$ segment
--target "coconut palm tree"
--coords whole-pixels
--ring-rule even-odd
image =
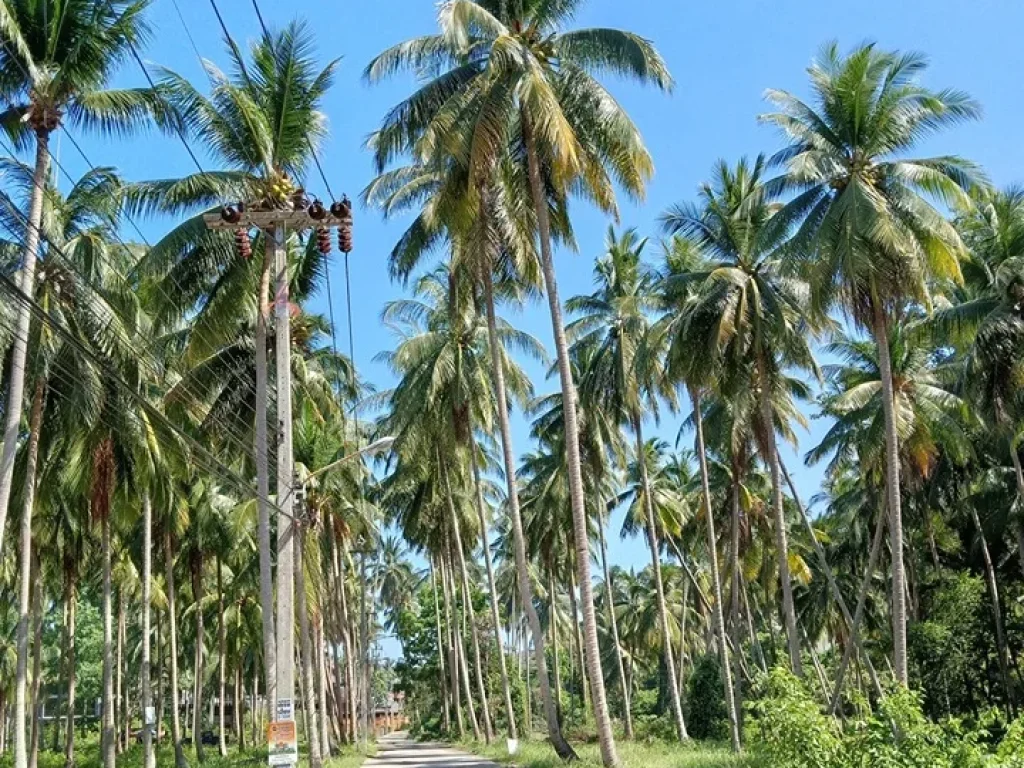
[[[676,205],[663,216],[664,225],[671,234],[682,234],[695,240],[712,259],[705,272],[693,275],[699,297],[692,311],[706,324],[708,350],[723,357],[758,394],[754,426],[762,457],[771,470],[776,553],[791,666],[796,674],[803,674],[789,566],[789,549],[776,435],[776,414],[772,407],[772,394],[784,369],[794,368],[817,373],[802,307],[806,296],[806,286],[781,274],[777,250],[787,233],[784,227],[774,226],[773,218],[779,208],[764,188],[765,158],[759,155],[753,164],[742,158],[733,168],[723,162],[716,164],[713,181],[702,186],[699,205]]]
[[[247,60],[234,45],[227,45],[233,72],[227,76],[208,64],[211,92],[205,96],[182,76],[164,69],[158,83],[160,96],[181,116],[186,130],[211,151],[223,169],[134,185],[128,196],[130,211],[190,216],[161,239],[149,252],[139,271],[163,282],[156,308],[157,323],[172,326],[188,316],[194,337],[190,354],[202,359],[233,336],[240,305],[254,326],[255,408],[248,416],[252,422],[258,494],[262,621],[267,701],[272,706],[276,684],[270,545],[269,472],[267,438],[267,333],[270,311],[270,271],[275,238],[262,236],[263,259],[241,259],[233,243],[233,233],[207,230],[201,214],[228,202],[278,200],[280,191],[304,175],[326,133],[326,120],[319,107],[333,80],[337,59],[320,68],[314,63],[312,30],[302,22],[293,22],[277,33],[264,35],[251,45]]]
[[[366,69],[370,79],[378,79],[405,67],[433,72],[432,80],[388,115],[374,142],[379,167],[410,149],[428,159],[439,144],[461,144],[472,190],[503,161],[513,140],[525,151],[527,174],[564,398],[573,407],[566,409],[566,442],[588,665],[603,760],[608,767],[618,762],[605,702],[594,613],[576,418],[576,400],[553,263],[551,222],[545,183],[553,180],[557,196],[565,196],[578,180],[581,191],[608,211],[614,209],[613,177],[631,193],[639,195],[652,171],[651,161],[631,120],[592,75],[609,70],[668,89],[672,82],[663,61],[648,41],[629,33],[608,29],[562,30],[580,4],[547,1],[511,4],[500,0],[449,0],[439,8],[440,34],[415,39],[384,52]]]
[[[984,181],[976,166],[958,157],[907,158],[908,153],[926,136],[979,115],[979,106],[965,94],[954,90],[932,91],[917,82],[928,64],[921,54],[884,51],[869,42],[843,56],[836,43],[828,43],[809,70],[814,100],[811,105],[782,90],[768,90],[766,96],[779,110],[760,119],[779,128],[791,143],[774,157],[785,169],[771,187],[795,193],[778,217],[780,226],[799,224],[787,250],[793,267],[803,272],[811,288],[812,309],[824,313],[838,306],[871,335],[879,349],[886,439],[886,494],[892,551],[893,663],[898,682],[907,685],[905,574],[898,431],[888,344],[890,330],[911,303],[928,304],[927,284],[931,277],[958,278],[965,247],[955,227],[927,200],[928,196],[944,204],[968,206],[967,189]]]
[[[644,457],[643,412],[657,413],[656,384],[663,378],[657,357],[651,355],[648,345],[649,314],[657,304],[654,275],[642,262],[642,253],[646,243],[632,229],[619,236],[610,228],[606,240],[606,254],[598,259],[595,268],[596,291],[589,295],[570,298],[565,307],[577,316],[565,330],[574,344],[595,346],[591,368],[580,373],[580,392],[593,390],[588,399],[592,402],[601,402],[623,421],[629,423],[634,435],[636,457]],[[639,463],[642,492],[639,498],[645,509],[645,523],[657,596],[669,690],[678,740],[688,739],[676,677],[672,645],[668,642],[670,623],[661,575],[659,532],[647,464],[642,459]]]
[[[150,0],[42,0],[5,0],[0,6],[0,96],[7,106],[0,114],[0,123],[19,148],[27,148],[34,133],[35,157],[24,238],[24,250],[19,287],[27,295],[33,294],[44,204],[43,198],[49,172],[49,143],[51,135],[66,122],[74,126],[122,136],[145,126],[155,117],[160,124],[172,123],[152,89],[111,89],[107,86],[117,68],[149,34],[143,15]],[[17,311],[0,468],[0,551],[3,546],[18,431],[21,424],[30,308],[22,304]]]

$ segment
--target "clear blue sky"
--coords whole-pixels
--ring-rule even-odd
[[[617,81],[610,88],[636,120],[654,157],[657,171],[644,205],[622,204],[622,224],[654,235],[657,215],[674,201],[690,198],[716,160],[777,149],[780,139],[755,119],[766,108],[761,95],[769,86],[806,94],[805,69],[822,43],[836,38],[844,48],[870,38],[886,48],[916,49],[929,55],[933,64],[924,79],[929,86],[965,89],[984,105],[984,120],[948,132],[920,150],[924,153],[956,152],[982,164],[998,185],[1024,181],[1024,159],[1022,94],[1024,5],[1016,0],[863,0],[842,3],[751,0],[731,3],[676,0],[591,0],[583,5],[576,25],[622,27],[655,40],[678,84],[670,96]],[[363,141],[387,109],[409,93],[415,82],[403,76],[383,86],[369,87],[360,78],[365,64],[384,48],[408,38],[434,31],[436,7],[432,0],[382,0],[361,3],[336,0],[262,0],[267,22],[277,27],[297,16],[314,20],[322,58],[343,57],[336,85],[325,103],[332,133],[322,157],[333,188],[355,197],[373,176]],[[394,341],[378,319],[383,304],[404,292],[386,276],[385,257],[403,228],[403,222],[384,223],[378,213],[359,210],[356,214],[353,283],[357,362],[363,374],[382,387],[390,383],[386,370],[371,359]],[[116,165],[127,178],[140,179],[179,175],[195,170],[179,141],[155,136],[117,147],[92,138],[83,142],[95,163]],[[591,290],[592,259],[599,254],[608,221],[584,204],[575,205],[573,219],[581,252],[557,254],[562,297]],[[204,83],[205,79],[170,0],[155,0],[151,14],[155,35],[143,57]],[[201,53],[219,63],[225,61],[218,27],[207,0],[178,0]],[[249,0],[219,0],[233,34],[240,42],[256,37],[258,26]],[[551,346],[547,307],[540,303],[527,307],[512,320]],[[641,540],[613,543],[613,560],[624,565],[642,565],[647,557]],[[805,502],[816,490],[821,471],[804,469],[792,453],[785,457],[795,472]],[[332,270],[339,334],[344,333],[343,272],[338,262]],[[72,148],[62,141],[61,158],[75,172],[84,168]],[[516,448],[521,453],[528,449],[525,421],[516,418]],[[133,62],[118,79],[125,83],[142,84],[142,74]],[[802,439],[801,452],[814,443],[825,427],[817,421]],[[557,386],[537,367],[531,369],[541,392]],[[671,416],[659,431],[673,440],[677,424]],[[143,225],[151,241],[161,234],[162,223]],[[325,195],[317,178],[306,185],[316,194]],[[326,309],[323,297],[313,306]]]

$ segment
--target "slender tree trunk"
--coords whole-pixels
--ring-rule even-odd
[[[850,630],[850,637],[846,647],[837,672],[830,707],[830,713],[834,714],[837,710],[839,704],[845,676],[851,658],[855,649],[859,643],[859,631],[865,608],[866,600],[881,549],[882,541],[885,528],[886,516],[885,512],[880,512],[877,519],[866,571],[859,586],[857,602]],[[874,684],[880,687],[878,681],[874,678]],[[865,659],[867,654],[863,653]]]
[[[683,584],[683,590],[679,621],[680,629],[680,636],[677,677],[677,686],[681,694],[685,690],[686,680],[686,645],[688,613],[689,593],[690,585],[689,581],[684,579]]]
[[[257,479],[258,534],[261,622],[266,693],[266,715],[271,720],[275,712],[277,673],[273,582],[271,558],[271,524],[268,500],[270,491],[268,449],[268,379],[267,340],[270,310],[269,300],[271,267],[274,250],[273,237],[264,233],[264,257],[260,274],[258,301],[254,335],[256,386],[255,431],[255,459]]]
[[[551,632],[552,646],[552,660],[554,668],[553,680],[554,684],[554,701],[559,720],[563,719],[561,667],[558,625],[558,615],[556,599],[556,586],[553,568],[549,567],[549,624]]]
[[[453,625],[454,644],[455,652],[459,667],[459,677],[469,716],[475,740],[480,741],[482,734],[474,700],[466,652],[466,637],[465,626],[460,631],[458,617],[458,591],[454,560],[449,553],[447,565],[448,582],[455,621]],[[463,605],[463,623],[468,612],[467,606]]]
[[[320,731],[317,717],[313,671],[313,655],[309,616],[307,608],[307,597],[303,554],[305,550],[305,526],[298,527],[298,544],[297,555],[294,560],[295,578],[296,610],[299,615],[301,670],[304,698],[303,706],[306,717],[306,737],[309,749],[309,768],[322,768],[323,762],[320,741]]]
[[[624,735],[627,740],[633,740],[633,727],[631,709],[631,698],[624,667],[621,644],[615,608],[614,591],[607,560],[607,548],[604,530],[603,514],[598,513],[596,517],[598,528],[601,561],[609,619],[615,650],[616,663],[623,699],[623,713]]]
[[[779,460],[779,467],[793,496],[793,498],[827,580],[831,592],[840,610],[852,641],[853,637],[852,627],[853,619],[835,577],[824,550],[808,517],[791,478],[784,464]],[[857,651],[864,660],[868,669],[876,695],[880,698],[884,695],[872,661],[865,651],[859,637],[854,644]]]
[[[238,746],[238,751],[243,754],[246,750],[246,746],[244,730],[243,706],[244,704],[244,679],[242,673],[241,659],[235,667],[235,674],[233,698],[233,728]]]
[[[454,711],[458,734],[460,739],[465,738],[465,723],[461,703],[459,683],[459,665],[457,657],[457,644],[453,612],[452,599],[449,589],[444,554],[440,553],[438,557],[438,567],[444,601],[446,636],[449,679],[449,693]]]
[[[1022,574],[1024,576],[1024,471],[1016,447],[1011,440],[1010,451],[1011,461],[1014,468],[1017,492],[1018,503],[1020,511],[1015,526],[1018,548],[1018,557]]]
[[[641,418],[637,411],[632,416],[633,426],[636,442],[637,460],[640,468],[644,502],[648,543],[650,551],[655,586],[660,628],[663,641],[663,660],[665,665],[672,709],[677,737],[681,742],[689,739],[685,723],[676,676],[676,669],[673,655],[669,615],[665,597],[661,567],[659,542],[650,484],[645,458]]]
[[[576,596],[576,583],[570,571],[570,582],[568,587],[573,630],[573,639],[576,645],[578,664],[578,670],[581,689],[583,717],[585,721],[588,711],[588,700],[589,692],[584,660],[584,645],[579,618],[578,602]],[[574,664],[569,668],[575,668]]]
[[[162,742],[164,733],[164,689],[163,685],[164,677],[164,666],[165,652],[162,638],[160,613],[156,613],[155,644],[157,660],[155,705],[156,707],[155,742],[158,744]],[[144,768],[155,768],[152,766],[144,766]]]
[[[712,620],[719,650],[726,702],[730,726],[730,735],[733,750],[738,752],[741,747],[738,713],[729,655],[729,646],[725,628],[723,610],[723,594],[718,563],[717,543],[703,427],[702,406],[700,392],[696,387],[689,387],[689,394],[693,406],[696,431],[695,442],[695,450],[699,461],[707,538],[709,565],[713,591]]]
[[[152,592],[152,508],[149,493],[143,493],[142,503],[143,511],[143,533],[141,586],[142,590],[142,635],[140,673],[142,721],[143,768],[156,768],[156,759],[153,741],[153,731],[156,726],[148,723],[148,713],[153,704],[151,693],[150,632]]]
[[[518,736],[514,708],[512,702],[510,681],[508,675],[506,655],[501,635],[501,626],[497,598],[497,592],[488,536],[479,466],[475,460],[476,446],[474,441],[472,446],[474,455],[473,466],[477,510],[480,529],[480,535],[488,581],[489,603],[500,669],[509,738],[515,740]]]
[[[743,712],[742,706],[743,692],[742,682],[743,678],[742,672],[741,631],[739,620],[739,612],[741,588],[740,537],[741,517],[739,467],[734,459],[732,463],[731,498],[730,562],[731,576],[730,603],[730,640],[733,648],[734,676],[734,694],[736,701],[736,712],[741,732]]]
[[[116,768],[116,729],[114,699],[114,651],[111,570],[111,531],[110,510],[105,510],[101,521],[102,533],[102,600],[103,622],[103,698],[101,744],[101,750],[104,768]]]
[[[889,515],[892,579],[893,664],[896,680],[904,686],[908,686],[907,649],[907,637],[906,574],[904,564],[904,555],[898,437],[895,416],[895,400],[889,344],[888,322],[883,310],[875,301],[873,330],[878,350],[886,444],[886,498]]]
[[[969,503],[972,520],[977,531],[984,564],[986,581],[992,606],[992,611],[1000,672],[1007,695],[1009,714],[1013,718],[1016,708],[1016,692],[1010,669],[1010,663],[1002,611],[995,571],[987,541],[976,507],[973,503]]]
[[[26,303],[17,301],[17,318],[10,359],[8,395],[5,404],[5,420],[0,461],[0,552],[4,552],[5,534],[22,413],[26,367],[27,345],[30,331],[31,307]],[[24,251],[19,284],[20,291],[28,297],[34,296],[36,266],[40,236],[44,191],[49,169],[49,132],[41,128],[36,130],[36,151],[32,193],[30,199]],[[27,756],[23,737],[21,763],[18,762],[18,731],[19,719],[16,689],[15,734],[15,768],[24,768]],[[24,711],[21,716],[21,729],[24,730]]]
[[[33,665],[31,698],[32,712],[29,763],[29,768],[37,768],[40,742],[42,708],[40,698],[42,679],[42,606],[43,598],[39,556],[36,552],[33,556],[34,566],[32,605],[33,627]]]
[[[545,653],[544,635],[536,610],[530,578],[516,478],[517,457],[513,448],[505,382],[504,353],[497,329],[492,276],[489,267],[482,270],[487,318],[492,377],[496,400],[506,484],[508,509],[511,522],[519,598],[531,632],[541,698],[544,705],[549,738],[558,756],[564,760],[576,759],[576,753],[564,738],[552,694]]]
[[[437,648],[440,672],[440,688],[443,707],[442,720],[445,733],[451,733],[451,716],[449,704],[449,693],[447,689],[446,668],[445,659],[447,654],[443,638],[437,581],[433,557],[429,557],[428,561],[430,569],[431,590],[433,595],[436,629]]]
[[[316,695],[318,703],[318,722],[320,729],[320,749],[322,758],[327,760],[332,754],[327,691],[327,672],[325,656],[325,644],[323,614],[322,609],[316,609],[314,614],[312,627],[315,670]],[[319,549],[317,549],[317,555],[319,559]]]
[[[605,694],[590,568],[590,549],[580,459],[576,396],[553,261],[547,196],[544,190],[539,159],[531,121],[527,111],[523,108],[521,116],[523,139],[526,147],[531,191],[538,224],[542,269],[549,307],[561,385],[568,475],[576,555],[577,578],[580,586],[588,673],[591,681],[592,704],[603,764],[609,768],[619,763]]]
[[[171,705],[172,711],[171,732],[174,749],[176,768],[187,768],[182,742],[180,695],[178,664],[176,593],[174,574],[174,560],[171,533],[169,527],[172,523],[169,519],[165,524],[163,538],[166,592],[168,605],[170,677]]]
[[[218,750],[221,757],[226,757],[228,753],[227,747],[225,715],[227,663],[227,637],[224,610],[223,569],[219,553],[216,558],[216,568],[218,611],[218,710]],[[234,705],[237,709],[237,700]]]
[[[117,755],[124,751],[126,741],[124,737],[126,730],[125,723],[126,719],[127,687],[124,671],[125,619],[123,587],[119,586],[118,590],[117,605],[116,675],[115,682],[115,720],[117,727],[115,738]]]
[[[204,612],[200,607],[204,599],[202,576],[203,565],[201,553],[197,552],[192,555],[191,566],[192,587],[195,609],[195,653],[194,682],[192,706],[192,736],[197,760],[201,763],[205,762],[205,750],[202,742],[203,722],[203,695],[205,673],[204,626]]]
[[[795,675],[802,677],[803,669],[789,565],[788,535],[783,500],[783,493],[774,423],[774,416],[770,396],[768,378],[763,360],[759,360],[760,384],[760,405],[765,457],[771,476],[776,557],[782,594],[782,612],[786,633],[791,667]]]
[[[19,535],[20,539],[19,554],[19,610],[16,634],[17,659],[15,693],[14,742],[14,768],[27,768],[29,760],[27,723],[28,695],[29,625],[31,616],[32,572],[32,526],[39,439],[43,412],[45,381],[40,375],[36,381],[33,399],[23,493],[24,498]],[[12,361],[11,378],[11,389],[14,389],[17,371]],[[3,505],[0,509],[0,513],[6,512],[6,499],[0,496]],[[5,454],[7,445],[17,439],[16,433],[4,446]],[[13,408],[13,402],[8,402],[8,408]],[[5,485],[11,482],[8,474]],[[24,364],[24,353],[22,353],[22,367]],[[0,538],[0,553],[3,542]],[[28,294],[32,292],[30,283]],[[37,168],[40,161],[37,155]]]
[[[488,744],[493,740],[494,735],[488,701],[488,695],[485,685],[475,610],[472,603],[470,585],[466,565],[460,528],[457,514],[452,515],[452,529],[454,533],[454,544],[461,576],[461,580],[464,608],[470,627],[471,640],[473,649],[477,691],[480,701],[484,735]],[[451,495],[452,491],[447,471],[444,470],[446,478],[447,488],[451,507],[454,512],[454,506],[451,502]]]
[[[8,718],[7,712],[8,704],[6,696],[0,693],[0,755],[5,755],[7,751],[7,740]]]
[[[65,742],[64,746],[65,756],[64,768],[75,768],[74,744],[75,740],[75,702],[77,675],[76,658],[76,638],[75,640],[77,609],[77,580],[72,573],[66,580],[65,587],[65,596],[67,623],[65,628],[67,653],[64,662],[65,671],[67,682],[67,698],[65,718]]]

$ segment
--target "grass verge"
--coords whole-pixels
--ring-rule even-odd
[[[735,756],[726,748],[697,743],[675,744],[659,741],[647,742],[623,741],[616,742],[622,768],[756,768],[757,764],[750,756]],[[547,742],[541,736],[528,741],[520,741],[516,756],[508,755],[504,739],[490,744],[470,741],[459,743],[463,748],[490,759],[497,763],[522,768],[564,768],[565,764],[560,760]],[[573,744],[580,758],[579,768],[602,768],[600,753],[597,743]]]

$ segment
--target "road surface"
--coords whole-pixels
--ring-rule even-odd
[[[378,752],[376,756],[368,759],[363,763],[363,768],[498,768],[497,764],[481,757],[436,744],[414,741],[402,732],[385,736],[378,741]]]

